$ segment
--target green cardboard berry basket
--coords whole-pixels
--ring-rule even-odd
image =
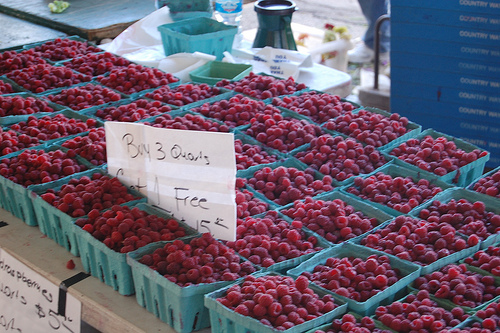
[[[259,147],[263,151],[270,155],[276,156],[277,160],[276,162],[283,161],[288,158],[285,154],[275,149],[270,148],[262,144],[254,138],[240,132],[236,132],[234,136],[235,140],[239,139],[244,144],[248,144],[253,145]],[[257,170],[261,164],[260,165],[256,165],[245,169],[237,170],[237,177],[240,177],[240,175],[248,175],[249,173],[253,174],[252,170]]]
[[[99,279],[107,285],[112,287],[122,295],[131,295],[135,293],[131,268],[127,261],[127,257],[126,253],[119,253],[109,248],[102,242],[93,237],[91,234],[83,230],[73,222],[72,227],[75,234],[82,264],[84,271]],[[166,218],[168,215],[162,211],[146,203],[130,203],[129,208],[137,207],[141,210],[151,214]],[[186,230],[186,237],[197,235],[196,231],[179,220],[179,225],[183,226]]]
[[[205,294],[219,289],[241,280],[241,278],[234,281],[219,281],[212,283],[204,283],[181,287],[147,266],[139,262],[143,255],[153,253],[156,249],[164,247],[168,242],[155,242],[147,245],[139,249],[127,254],[127,262],[131,266],[136,298],[139,305],[145,308],[180,333],[187,333],[205,328],[210,326],[209,310],[204,306],[204,298]],[[193,236],[182,239],[184,243],[188,243],[194,238],[200,236]]]
[[[361,315],[371,315],[379,305],[391,303],[397,297],[401,297],[401,293],[407,285],[420,276],[421,266],[415,264],[398,258],[383,252],[349,242],[345,242],[340,245],[333,247],[315,256],[296,267],[287,271],[287,275],[297,278],[304,271],[312,272],[316,266],[325,264],[326,260],[331,257],[341,258],[352,257],[365,259],[372,255],[385,256],[389,258],[391,267],[399,270],[402,276],[397,282],[376,294],[364,302],[359,302],[354,300],[337,294],[333,291],[318,286],[318,288],[323,289],[327,292],[334,294],[347,303],[349,309]]]
[[[329,324],[325,324],[310,330],[309,330],[304,333],[315,333],[319,330],[325,332],[332,328],[332,324],[330,322]],[[375,328],[380,330],[384,330],[388,332],[392,332],[397,333],[397,332],[384,325],[378,320],[372,318],[375,324]],[[355,312],[349,311],[345,314],[348,314],[353,315],[358,323],[364,316],[361,315]],[[343,315],[343,314],[335,318],[333,319],[341,319]]]
[[[454,187],[454,186],[441,180],[438,176],[419,169],[414,169],[398,165],[393,161],[373,171],[372,173],[362,176],[362,178],[367,178],[380,172],[381,172],[392,177],[411,177],[415,182],[421,179],[426,179],[433,185],[437,186],[443,190],[443,191]],[[394,216],[402,215],[405,214],[384,204],[378,203],[370,200],[366,200],[372,206]],[[352,184],[343,187],[339,190],[349,196],[354,197],[360,200],[365,200],[354,194],[348,192],[347,189],[356,185]],[[431,201],[436,197],[434,197],[427,200],[410,210],[409,214],[424,204]]]
[[[47,97],[50,95],[57,95],[61,94],[64,90],[79,88],[84,87],[90,84],[111,90],[116,93],[120,95],[120,101],[129,97],[127,95],[112,88],[103,85],[96,80],[92,80],[88,82],[83,82],[78,84],[67,87],[60,88],[36,95],[40,97],[46,101],[56,105],[62,108],[65,108],[77,113],[82,113],[87,110],[98,107],[103,107],[115,102],[110,102],[103,104],[91,106],[80,110],[76,110],[68,106],[49,101],[51,100]]]
[[[210,61],[203,65],[189,72],[190,78],[192,81],[214,85],[218,82],[224,79],[235,81],[242,79],[252,71],[253,67],[252,65],[240,63],[230,63],[214,60],[216,61]]]
[[[199,17],[182,20],[177,22],[164,24],[157,27],[161,35],[165,55],[167,56],[172,54],[185,52],[187,53],[200,52],[215,55],[217,60],[221,60],[225,51],[231,51],[234,38],[237,32],[237,26],[227,25],[223,23],[207,17]]]
[[[2,199],[1,206],[12,214],[25,222],[29,226],[38,226],[38,217],[35,215],[31,198],[32,197],[31,190],[32,185],[25,187],[23,185],[16,183],[5,177],[0,177],[0,198]],[[41,145],[29,149],[38,151],[42,150],[46,151],[63,150],[62,148],[56,145]],[[81,157],[77,156],[74,159],[81,165],[88,169],[92,169],[96,167]],[[9,159],[15,157],[28,149],[23,150],[3,156],[2,159]],[[68,179],[73,176],[73,174],[62,178]]]
[[[393,158],[384,154],[380,154],[380,157],[386,160],[386,161],[383,165],[376,169],[372,172],[368,174],[363,174],[353,175],[349,177],[344,180],[340,181],[332,177],[332,182],[334,186],[340,188],[348,186],[353,183],[354,179],[357,177],[367,177],[372,174],[376,172],[385,166],[392,163]],[[304,162],[300,161],[298,157],[297,158],[297,153],[302,152],[308,151],[310,147],[310,144],[306,144],[292,151],[290,154],[292,156],[298,160],[298,162],[304,165],[304,167],[311,167]],[[348,138],[354,140],[353,138],[350,138],[341,133],[337,134],[332,134],[328,133],[325,135],[330,135],[333,137],[341,136],[344,140]],[[319,174],[323,175],[318,171]]]
[[[305,90],[301,90],[294,94],[290,95],[282,95],[276,98],[281,100],[285,98],[285,97],[294,96],[300,96],[306,93],[313,93],[318,96],[323,94],[335,96],[337,95],[313,89],[303,89]],[[353,111],[361,107],[361,105],[357,103],[350,100],[348,100],[339,96],[341,102],[346,102],[352,104],[353,108],[352,112]],[[311,118],[308,116],[304,115],[297,111],[291,109],[285,106],[279,106],[281,107],[301,115],[305,116],[315,123],[319,125],[323,128],[322,124],[327,123],[325,122],[320,123],[315,121]],[[273,102],[274,99],[268,100],[269,104],[275,105]],[[301,108],[299,107],[295,107],[299,109]],[[324,129],[326,133],[326,131],[328,130]]]
[[[170,106],[174,109],[187,109],[191,110],[202,105],[206,103],[212,103],[221,100],[227,100],[236,94],[232,91],[224,88],[216,87],[220,90],[219,94],[203,99],[196,101],[180,106],[160,101]],[[197,86],[203,83],[193,82],[185,82],[172,87],[171,85],[172,91],[182,85],[191,84]],[[155,99],[151,97],[147,97],[145,93],[143,98],[150,99],[154,101]],[[161,87],[158,87],[153,90],[147,93],[153,93]],[[212,86],[214,85],[209,85]]]
[[[56,40],[57,39],[67,40],[71,40],[86,43],[90,46],[99,48],[99,46],[91,41],[88,40],[77,35],[72,35],[70,36],[69,36],[54,38],[41,41],[27,44],[23,45],[23,50],[34,48],[38,46],[40,46],[48,42],[52,42]],[[50,64],[54,64],[58,61],[51,60],[46,58],[42,58],[45,60]],[[100,53],[105,51],[104,49],[100,49],[102,50],[98,52],[88,52],[91,53]],[[81,53],[80,55],[77,56],[81,56]],[[68,58],[71,59],[73,58]]]
[[[264,272],[273,272],[283,274],[288,270],[298,265],[319,253],[320,253],[330,248],[335,245],[325,240],[325,239],[309,229],[303,228],[304,234],[306,239],[310,237],[316,237],[317,239],[316,247],[322,248],[318,250],[318,251],[306,254],[303,254],[297,257],[278,262],[268,267],[263,267],[256,265],[258,267]],[[270,211],[255,215],[250,218],[256,218],[256,219],[265,217]],[[278,213],[277,216],[278,219],[282,219],[286,222],[290,224],[291,222],[285,218],[285,217]]]
[[[471,307],[459,305],[455,303],[451,300],[446,298],[440,298],[429,292],[429,298],[437,302],[438,304],[447,309],[451,309],[454,307],[459,307],[463,309],[465,313],[473,314],[480,310],[484,309],[490,304],[494,302],[498,302],[500,299],[500,295],[495,297],[490,300],[483,303],[475,307]],[[416,293],[420,290],[415,287],[413,282],[408,284],[407,288],[409,292]],[[481,271],[473,269],[472,272],[485,276],[491,275],[488,271],[487,274],[483,274]],[[495,278],[495,285],[497,286],[497,290],[500,286],[500,280]],[[467,269],[473,266],[467,265]]]
[[[456,200],[465,199],[471,203],[478,201],[485,203],[485,212],[491,212],[495,214],[500,214],[500,201],[496,198],[480,193],[462,188],[450,188],[435,196],[432,200],[414,209],[410,214],[410,215],[418,217],[420,211],[431,205],[434,200],[446,203],[453,199]],[[484,249],[496,243],[500,242],[500,233],[493,233],[488,237],[480,242],[480,249]]]
[[[377,226],[382,224],[387,221],[391,220],[394,216],[391,215],[381,210],[376,208],[369,204],[359,199],[345,194],[336,189],[336,190],[315,196],[313,200],[321,200],[327,202],[339,199],[348,205],[352,206],[356,212],[360,212],[368,218],[375,218],[378,222]],[[276,210],[286,219],[290,221],[294,221],[294,218],[288,216],[283,213],[283,210],[293,208],[294,203],[290,204],[279,208]],[[360,239],[367,235],[370,232],[368,231],[354,238],[347,240],[352,242],[356,239]],[[303,230],[310,230],[307,226],[303,226]],[[339,244],[329,242],[334,246]],[[318,235],[319,237],[324,238],[324,237]],[[317,233],[315,231],[310,231]],[[330,241],[324,239],[328,242]]]
[[[395,139],[380,147],[375,147],[379,150],[383,151],[395,147],[411,138],[415,137],[420,134],[422,130],[422,126],[410,121],[409,121],[406,127],[407,131],[406,133]],[[362,110],[368,111],[373,114],[379,114],[387,118],[391,117],[391,113],[377,108],[371,107],[361,107],[352,111],[353,115],[357,115]],[[347,134],[340,132],[326,129],[325,126],[326,122],[321,125],[325,132],[347,136],[353,138],[357,140],[355,137],[347,135]],[[364,146],[367,143],[362,142]]]
[[[91,178],[94,173],[98,173],[112,177],[103,169],[97,168],[85,171],[75,175],[70,178],[66,178],[46,184],[32,186],[30,195],[32,200],[35,215],[37,216],[38,225],[42,233],[52,239],[58,244],[76,256],[80,255],[78,247],[77,237],[72,226],[74,218],[48,203],[40,196],[49,189],[59,191],[63,185],[66,185],[70,179],[80,179],[85,176]],[[145,202],[147,199],[134,189],[128,188],[128,193],[133,194],[137,199],[133,202]]]
[[[7,83],[11,85],[13,92],[11,93],[2,94],[0,93],[1,96],[8,96],[17,94],[21,92],[23,92],[22,91],[18,85],[13,81],[9,79],[4,75],[1,75],[0,77],[0,81],[4,82],[2,83]]]
[[[42,99],[38,96],[30,92],[20,92],[20,93],[0,95],[0,100],[4,97],[8,97],[12,98],[13,97],[18,96],[24,99],[28,97],[34,98],[38,100],[42,100],[45,103],[51,108],[53,109],[53,112],[45,112],[35,113],[27,115],[15,115],[0,117],[0,126],[7,126],[23,121],[27,120],[29,116],[41,117],[53,114],[64,110],[68,110],[70,109],[61,105]]]
[[[294,168],[304,171],[306,167],[296,159],[292,157],[288,157],[283,161],[279,161],[272,163],[268,164],[264,164],[249,168],[246,170],[242,170],[238,175],[239,178],[250,178],[259,170],[265,167],[270,167],[271,169],[275,169],[279,167]],[[246,187],[250,192],[254,193],[255,196],[261,200],[269,204],[270,209],[276,209],[282,206],[272,200],[268,199],[264,194],[258,191],[251,186],[247,184]],[[314,178],[317,180],[321,180],[324,176],[318,172],[314,172]]]
[[[84,115],[96,119],[101,122],[112,121],[117,121],[115,120],[107,120],[96,115],[99,110],[104,110],[108,108],[113,108],[131,104],[138,100],[146,100],[152,102],[156,102],[153,100],[148,98],[142,97],[127,97],[117,101],[113,102],[91,107],[80,111],[79,112]],[[173,115],[178,113],[182,110],[177,107],[172,105],[166,104],[162,102],[161,104],[164,106],[167,106],[171,108],[171,110],[167,112],[161,113],[163,114],[167,113]],[[145,118],[136,121],[131,119],[130,122],[142,122],[152,118],[157,116],[149,116]],[[122,122],[126,122],[123,119]]]
[[[55,112],[50,114],[39,114],[34,117],[40,118],[46,116],[52,118],[60,114],[70,119],[74,119],[79,120],[85,123],[87,120],[91,119],[96,120],[95,128],[103,127],[104,123],[101,119],[97,118],[90,117],[84,114],[79,113],[68,108],[65,108],[60,111]],[[72,134],[53,139],[42,141],[40,141],[48,146],[55,144],[59,144],[60,142],[68,140],[78,136],[84,135],[88,133],[90,129],[74,134]],[[25,116],[25,119],[19,119],[19,121],[27,121],[29,116]],[[11,129],[10,125],[7,129]]]
[[[490,158],[490,154],[488,151],[486,155],[476,160],[461,167],[457,170],[451,172],[440,177],[440,179],[446,182],[459,187],[465,187],[480,176],[483,172],[486,163]],[[426,129],[414,138],[421,139],[428,135],[433,138],[444,137],[449,141],[453,141],[456,145],[457,149],[461,149],[468,153],[476,149],[480,149],[480,148],[470,143],[458,138],[430,129]],[[395,164],[408,166],[410,168],[420,170],[417,166],[408,163],[398,158],[394,158]],[[390,146],[383,150],[384,153],[389,154],[397,146]]]
[[[301,333],[327,323],[331,322],[334,318],[343,314],[347,311],[347,304],[334,296],[334,301],[338,306],[331,311],[321,316],[290,328],[283,331],[278,330],[270,326],[264,325],[258,320],[248,316],[241,315],[226,307],[217,301],[217,298],[225,296],[226,292],[231,286],[231,285],[212,292],[205,295],[204,301],[205,305],[209,310],[211,326],[212,332],[253,333],[276,333],[280,332],[287,333]],[[310,284],[309,287],[317,294],[322,297],[328,293],[314,285]],[[280,275],[280,274],[269,272],[253,274],[257,277],[273,275]]]
[[[476,191],[474,189],[475,186],[478,182],[480,180],[491,176],[498,172],[500,172],[500,166],[497,167],[481,175],[468,185],[466,188],[472,191]],[[500,193],[495,197],[500,199]]]
[[[480,246],[480,243],[476,244],[477,245],[466,247],[465,249],[452,253],[447,256],[440,258],[434,262],[426,265],[418,265],[422,267],[420,274],[423,275],[428,274],[441,268],[449,264],[457,262],[462,259],[470,256],[479,250]],[[390,220],[385,222],[375,228],[369,232],[365,234],[363,238],[357,238],[350,241],[352,243],[363,246],[368,247],[360,243],[365,238],[370,234],[377,232],[377,231],[386,227],[390,224],[394,222],[394,218]],[[467,238],[457,232],[456,236],[465,239]],[[415,218],[414,216],[408,215],[409,216]],[[380,250],[372,249],[378,251]]]

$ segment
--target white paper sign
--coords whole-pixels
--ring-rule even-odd
[[[55,285],[22,263],[0,248],[0,332],[28,333],[67,332],[80,332],[81,320],[81,302],[69,294],[66,294],[66,303],[64,309],[64,315],[59,315],[59,287]]]
[[[235,197],[236,163],[234,148],[234,135],[230,133],[179,130],[158,128],[137,123],[105,122],[107,146],[108,170],[111,175],[115,175],[126,185],[135,187],[147,195],[148,203],[161,208],[174,217],[183,221],[200,232],[208,232],[217,238],[227,240],[236,240],[236,208]]]

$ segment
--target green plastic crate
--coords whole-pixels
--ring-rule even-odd
[[[222,60],[224,52],[232,50],[233,41],[238,29],[236,26],[228,25],[207,17],[200,17],[182,20],[174,23],[165,24],[157,27],[161,35],[165,55],[169,55],[177,53],[189,53],[200,52],[216,56],[216,60]]]
[[[385,256],[389,258],[391,267],[399,270],[402,276],[397,282],[376,294],[364,302],[359,302],[352,299],[335,294],[335,292],[318,286],[319,288],[336,295],[347,303],[349,309],[359,314],[366,315],[372,315],[377,307],[382,304],[386,304],[393,301],[398,292],[404,290],[407,285],[420,276],[421,266],[415,264],[398,258],[389,254],[356,244],[346,242],[338,246],[333,247],[320,253],[296,267],[287,271],[287,275],[297,278],[304,271],[312,272],[317,265],[324,264],[328,258],[333,257],[339,258],[352,257],[365,259],[372,255]]]
[[[244,316],[231,310],[220,303],[216,299],[225,295],[230,286],[228,286],[207,294],[205,296],[204,302],[209,311],[212,332],[251,333],[300,333],[330,322],[336,317],[345,313],[347,309],[347,304],[334,296],[335,300],[335,304],[340,305],[333,310],[321,316],[285,330],[281,331],[269,326],[263,324],[258,320],[248,316]],[[308,286],[319,295],[323,296],[328,293],[314,285]],[[253,274],[257,277],[271,275],[279,275],[278,273],[261,273]]]
[[[153,253],[156,249],[164,247],[168,242],[156,242],[145,246],[137,250],[127,254],[127,261],[131,267],[137,302],[143,307],[168,324],[180,333],[186,333],[199,330],[210,326],[210,321],[209,312],[204,303],[204,296],[208,293],[227,286],[240,280],[241,278],[235,281],[220,281],[213,283],[205,283],[182,287],[170,281],[156,271],[139,262],[143,255]],[[183,238],[185,244],[195,237]]]
[[[221,62],[223,61],[211,61],[194,70],[189,73],[191,80],[195,82],[208,83],[206,84],[214,85],[218,82],[224,79],[235,81],[242,79],[252,71],[253,67],[252,65],[244,64]]]

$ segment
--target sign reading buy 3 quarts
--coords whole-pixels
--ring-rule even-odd
[[[158,128],[138,123],[105,122],[108,170],[111,175],[115,175],[125,184],[134,188],[147,196],[149,204],[160,208],[179,220],[183,221],[200,232],[208,232],[217,238],[225,240],[236,240],[236,208],[235,197],[236,163],[234,147],[234,134],[228,133],[194,131]]]

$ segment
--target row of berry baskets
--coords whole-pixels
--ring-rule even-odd
[[[157,97],[171,93],[175,85],[160,91],[150,90],[151,95],[128,95],[118,91],[119,100],[97,107],[78,110],[59,109],[51,115],[64,123],[63,115],[79,129],[71,136],[58,127],[59,137],[46,137],[29,148],[5,155],[1,162],[0,205],[51,238],[82,259],[83,269],[124,295],[136,295],[138,303],[180,332],[188,332],[212,325],[214,331],[278,331],[303,332],[310,329],[353,331],[353,325],[401,332],[403,327],[425,328],[431,331],[482,325],[490,328],[497,302],[497,265],[486,265],[498,255],[496,227],[499,223],[498,168],[483,176],[484,165],[490,155],[463,141],[429,129],[422,132],[420,126],[380,110],[364,108],[334,96],[307,89],[287,89],[292,81],[252,73],[239,81],[221,81],[222,95],[194,104],[166,105],[172,109],[150,117],[144,115],[127,121],[144,121],[161,127],[181,122],[188,130],[200,118],[210,129],[234,132],[239,143],[236,156],[240,158],[237,189],[238,215],[237,241],[219,241],[206,234],[202,235],[147,203],[145,198],[106,173],[103,122],[123,119],[96,117],[98,109],[132,104],[135,109],[159,108]],[[19,136],[31,134],[33,129],[22,131],[20,124],[55,131],[48,118],[33,117],[6,119],[4,131]],[[39,100],[65,91],[61,88],[45,94],[9,94],[5,97]],[[264,94],[258,88],[269,83],[275,91]],[[190,82],[187,91],[209,89]],[[414,315],[401,310],[416,307],[421,318]],[[87,148],[91,145],[101,155],[97,157]],[[182,91],[175,91],[173,96],[181,98]],[[263,159],[248,161],[256,154]],[[88,84],[71,85],[74,90]],[[475,192],[480,189],[491,196]]]

